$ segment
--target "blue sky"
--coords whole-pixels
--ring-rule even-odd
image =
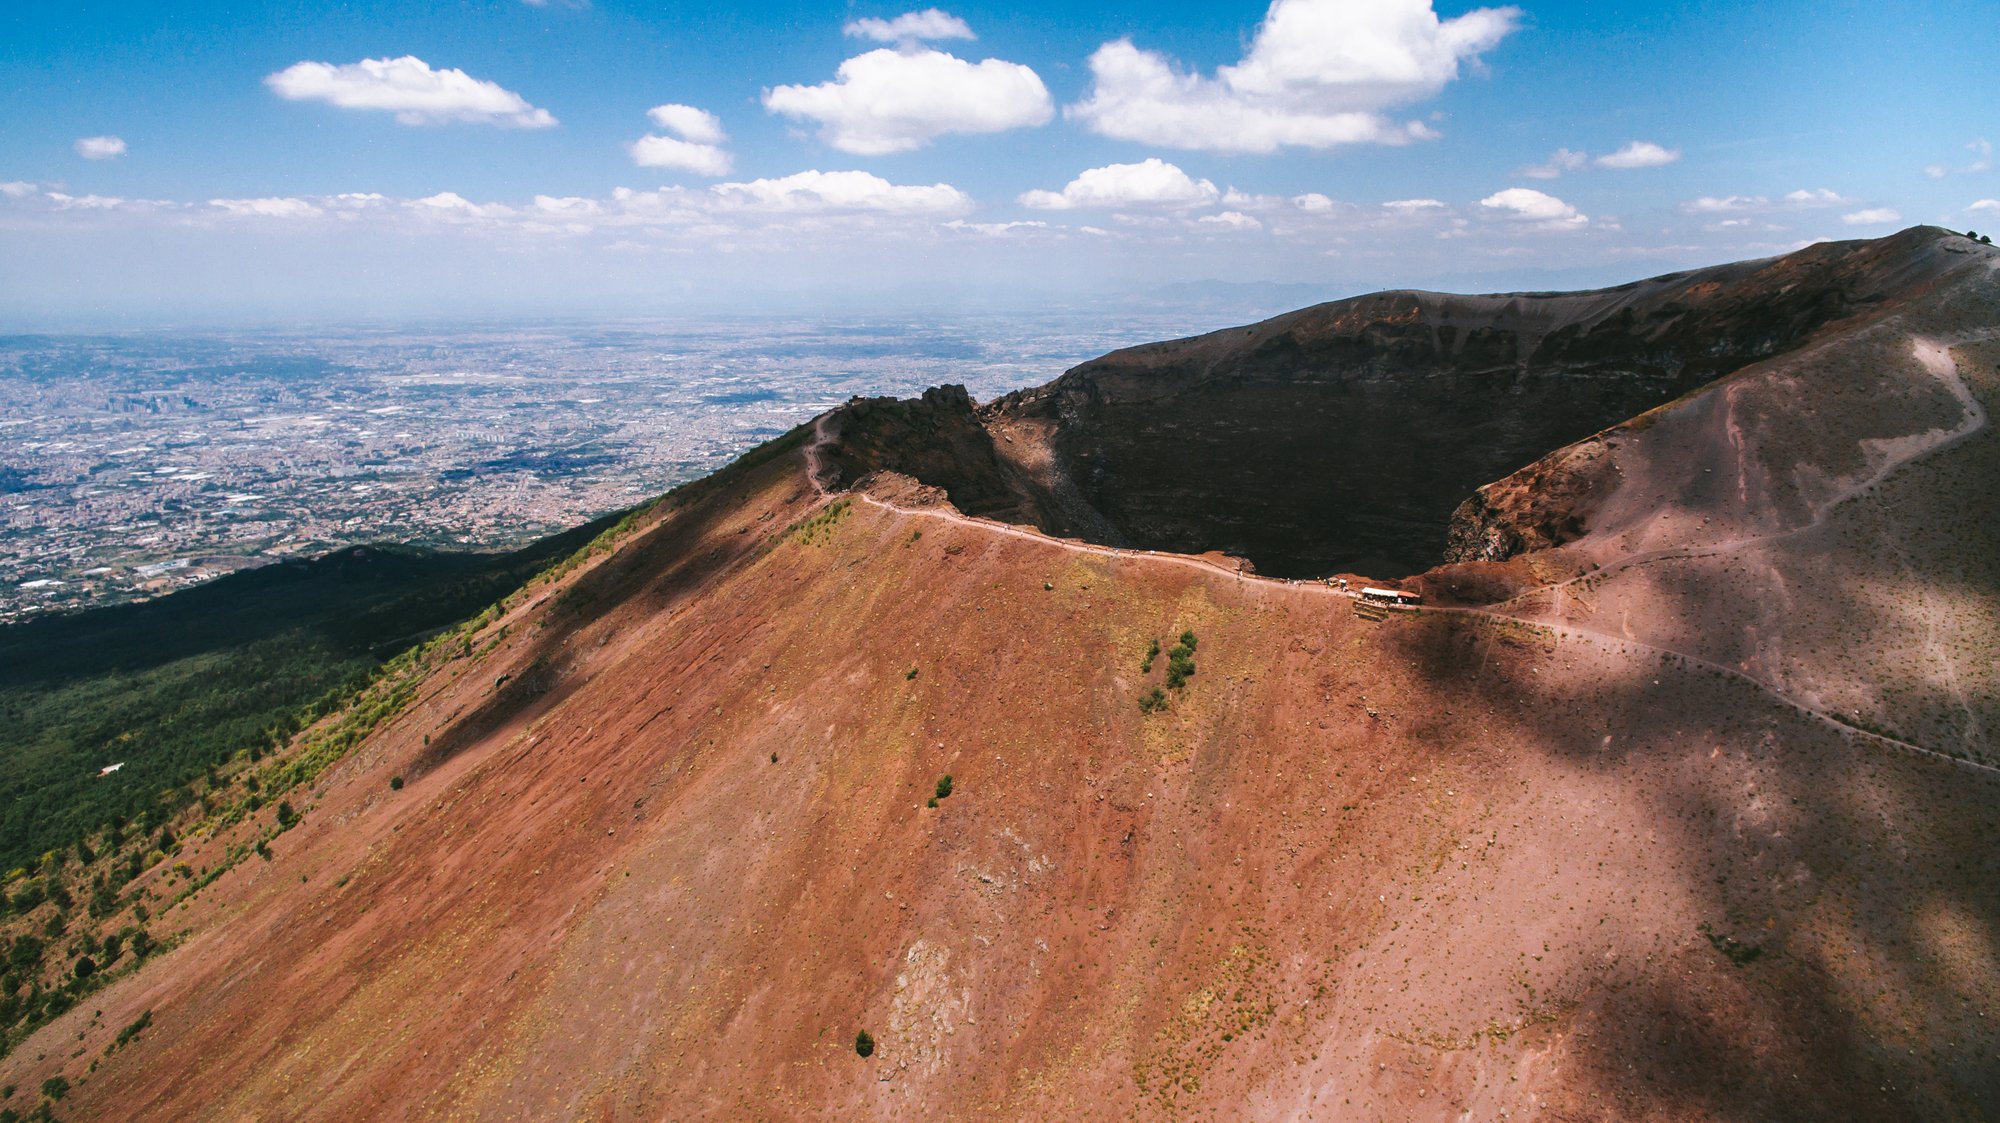
[[[463,3],[9,5],[0,24],[0,318],[13,327],[235,318],[788,308],[836,297],[850,304],[1062,300],[1203,280],[1323,285],[1329,295],[1394,285],[1476,288],[1618,280],[1699,263],[1778,252],[1819,238],[1876,236],[1916,222],[1999,227],[2000,35],[1989,4],[1426,3],[1421,0],[944,4],[937,8],[798,2],[701,6],[488,0]]]

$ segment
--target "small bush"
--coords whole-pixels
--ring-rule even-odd
[[[1196,669],[1193,657],[1197,643],[1195,634],[1189,630],[1183,632],[1176,646],[1169,650],[1168,655],[1169,662],[1166,683],[1169,689],[1182,689],[1187,679],[1193,677]]]
[[[857,1033],[855,1041],[855,1050],[860,1057],[866,1058],[871,1056],[875,1048],[875,1039],[866,1030],[862,1030]]]
[[[949,797],[953,790],[953,780],[951,774],[946,774],[937,781],[935,791],[935,798],[940,799]]]
[[[69,1082],[63,1077],[59,1075],[45,1080],[41,1086],[41,1094],[52,1101],[60,1101],[67,1093],[70,1087]]]
[[[1149,714],[1167,707],[1167,699],[1164,691],[1155,687],[1150,693],[1141,697],[1139,701],[1139,707],[1143,713]]]
[[[276,816],[278,825],[281,830],[290,829],[298,820],[298,815],[288,801],[281,801],[277,808]]]
[[[149,1008],[139,1018],[122,1029],[118,1034],[113,1045],[114,1049],[121,1048],[128,1044],[151,1025],[152,1012]]]
[[[389,785],[392,790],[401,790],[404,785],[404,779],[399,774],[390,778]]]
[[[917,679],[919,672],[917,667],[913,666],[906,672],[905,681]]]
[[[770,754],[770,762],[774,764],[779,763],[779,756],[775,751]]]
[[[1155,661],[1161,650],[1160,641],[1156,638],[1150,641],[1141,665],[1141,673],[1146,674],[1150,672]]]

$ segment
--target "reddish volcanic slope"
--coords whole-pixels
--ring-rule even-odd
[[[13,1050],[0,1083],[70,1079],[64,1117],[115,1119],[1981,1119],[2000,1115],[2000,779],[1990,767],[1993,629],[2000,613],[1987,494],[1994,477],[1995,256],[1918,231],[1893,296],[1817,328],[1803,348],[1752,364],[1487,487],[1451,527],[1460,561],[1415,579],[1434,607],[1370,620],[1328,588],[1239,575],[1230,560],[1116,550],[959,515],[932,484],[883,472],[824,496],[813,476],[849,478],[882,454],[1001,484],[1051,450],[1000,421],[959,428],[957,401],[847,411],[657,506],[616,549],[529,591],[432,672],[413,701],[317,781],[301,824],[152,923],[182,943]],[[191,836],[176,861],[212,868],[240,835]],[[1168,688],[1169,650],[1192,631],[1194,675]],[[928,433],[985,463],[890,446]],[[151,1027],[119,1049],[115,1033],[150,1009]]]

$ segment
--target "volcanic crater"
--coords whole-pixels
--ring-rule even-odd
[[[831,453],[846,482],[885,469],[940,489],[960,511],[1111,546],[1237,556],[1268,577],[1316,577],[1344,571],[1395,579],[1450,561],[1489,560],[1574,539],[1587,527],[1579,504],[1547,504],[1496,548],[1478,525],[1485,513],[1474,492],[1564,447],[1747,366],[1796,350],[1829,323],[1867,312],[1908,286],[1909,247],[1891,240],[1821,245],[1786,257],[1676,273],[1598,291],[1471,296],[1397,290],[1323,304],[1247,326],[1120,350],[1077,366],[1050,383],[977,405],[957,386],[938,387],[916,400],[856,399],[837,418],[843,440]]]

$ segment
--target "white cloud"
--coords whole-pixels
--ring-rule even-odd
[[[110,159],[126,154],[128,146],[124,140],[116,136],[104,135],[80,138],[74,142],[73,149],[81,157],[91,160],[103,160]]]
[[[209,206],[225,211],[232,215],[248,217],[289,218],[303,218],[318,217],[324,213],[321,208],[304,199],[292,197],[265,197],[261,198],[229,199],[219,198],[209,200]]]
[[[0,183],[0,196],[11,198],[22,198],[35,194],[37,189],[35,184],[24,181],[8,181]]]
[[[715,145],[695,143],[670,137],[649,134],[628,145],[628,151],[636,164],[643,167],[661,167],[681,169],[705,176],[727,175],[734,163],[730,153]]]
[[[115,210],[123,208],[128,201],[118,197],[91,195],[79,197],[60,192],[50,191],[45,194],[58,210]]]
[[[970,208],[971,199],[952,185],[940,183],[927,186],[895,185],[875,175],[859,171],[824,172],[812,170],[777,179],[760,179],[744,183],[725,183],[712,186],[709,192],[727,206],[770,211],[863,211],[930,214],[961,212]]]
[[[1036,189],[1022,194],[1018,201],[1023,205],[1040,209],[1069,209],[1079,207],[1111,208],[1137,206],[1190,207],[1215,203],[1221,195],[1211,180],[1195,180],[1177,166],[1152,157],[1135,164],[1114,164],[1083,171],[1059,192]]]
[[[533,200],[534,208],[537,212],[548,215],[572,218],[591,217],[603,213],[603,206],[594,199],[573,196],[559,197],[536,195]]]
[[[1335,208],[1335,201],[1330,197],[1322,193],[1312,192],[1293,197],[1291,201],[1294,206],[1300,210],[1310,213],[1323,213],[1331,211]]]
[[[407,125],[470,122],[522,128],[555,127],[557,120],[545,110],[533,106],[519,95],[492,82],[476,79],[457,69],[434,69],[414,55],[397,58],[368,59],[340,66],[306,60],[266,77],[265,84],[284,99],[323,101],[342,108],[391,111],[398,122]]]
[[[1669,149],[1652,142],[1635,140],[1613,153],[1596,158],[1594,162],[1599,167],[1622,170],[1656,167],[1670,164],[1680,159],[1681,153],[1679,149]]]
[[[1902,216],[1895,210],[1888,208],[1871,208],[1842,215],[1842,223],[1853,226],[1889,224],[1900,221]]]
[[[1416,213],[1426,211],[1446,209],[1446,204],[1439,200],[1428,198],[1415,198],[1383,202],[1381,206],[1385,209],[1402,213]],[[1550,198],[1538,192],[1527,191],[1527,194]]]
[[[850,37],[865,38],[883,42],[907,42],[952,39],[972,40],[976,38],[966,22],[934,7],[918,12],[906,13],[891,20],[864,18],[845,24],[844,33]]]
[[[996,223],[967,222],[958,218],[943,224],[946,229],[977,234],[992,237],[1004,236],[1018,230],[1048,229],[1048,223],[1036,220],[1019,220]]]
[[[1775,202],[1766,196],[1748,196],[1734,195],[1722,197],[1706,196],[1682,203],[1678,208],[1682,214],[1695,215],[1725,214],[1763,211],[1782,208],[1797,209],[1808,209],[1850,205],[1856,202],[1829,189],[1795,189]]]
[[[1524,167],[1517,174],[1530,178],[1543,179],[1555,179],[1564,173],[1582,169],[1588,164],[1588,156],[1583,152],[1571,150],[1565,147],[1557,149],[1543,164]]]
[[[1973,203],[1966,209],[1970,212],[1991,211],[2000,212],[2000,199],[1987,198],[1979,200]],[[7,185],[0,185],[1,190]]]
[[[1947,169],[1942,165],[1933,164],[1927,166],[1923,169],[1926,176],[1932,179],[1943,179],[1947,173]]]
[[[629,144],[626,149],[638,166],[675,168],[707,176],[726,176],[733,166],[733,158],[720,144],[727,139],[719,119],[713,114],[693,106],[678,104],[663,104],[648,110],[648,117],[659,127],[677,135],[672,137],[649,134]]]
[[[669,103],[653,107],[646,112],[648,116],[658,127],[693,143],[711,145],[719,144],[727,139],[718,116],[693,106]]]
[[[1204,216],[1197,220],[1198,224],[1230,231],[1253,231],[1262,229],[1263,225],[1258,219],[1235,211],[1224,211],[1217,214]]]
[[[1769,198],[1761,196],[1744,196],[1732,195],[1724,197],[1705,196],[1681,204],[1679,209],[1686,214],[1719,214],[1761,209],[1769,206]]]
[[[1289,146],[1323,148],[1352,143],[1400,144],[1437,135],[1423,122],[1392,123],[1381,111],[1434,95],[1520,24],[1521,11],[1512,7],[1478,9],[1451,20],[1440,20],[1428,0],[1274,0],[1243,59],[1208,76],[1180,71],[1166,55],[1136,47],[1128,38],[1104,44],[1090,57],[1093,85],[1087,99],[1065,111],[1101,135],[1186,149],[1267,153]]]
[[[1481,200],[1481,206],[1510,219],[1533,222],[1545,228],[1573,228],[1587,225],[1588,218],[1560,199],[1536,190],[1518,187],[1505,189]]]
[[[762,102],[772,113],[818,122],[820,139],[842,151],[875,156],[917,149],[943,134],[989,133],[1046,123],[1053,114],[1053,101],[1039,76],[1029,67],[993,58],[973,64],[946,52],[923,48],[900,50],[882,48],[846,60],[840,66],[835,80],[814,86],[788,85],[766,90]]]

